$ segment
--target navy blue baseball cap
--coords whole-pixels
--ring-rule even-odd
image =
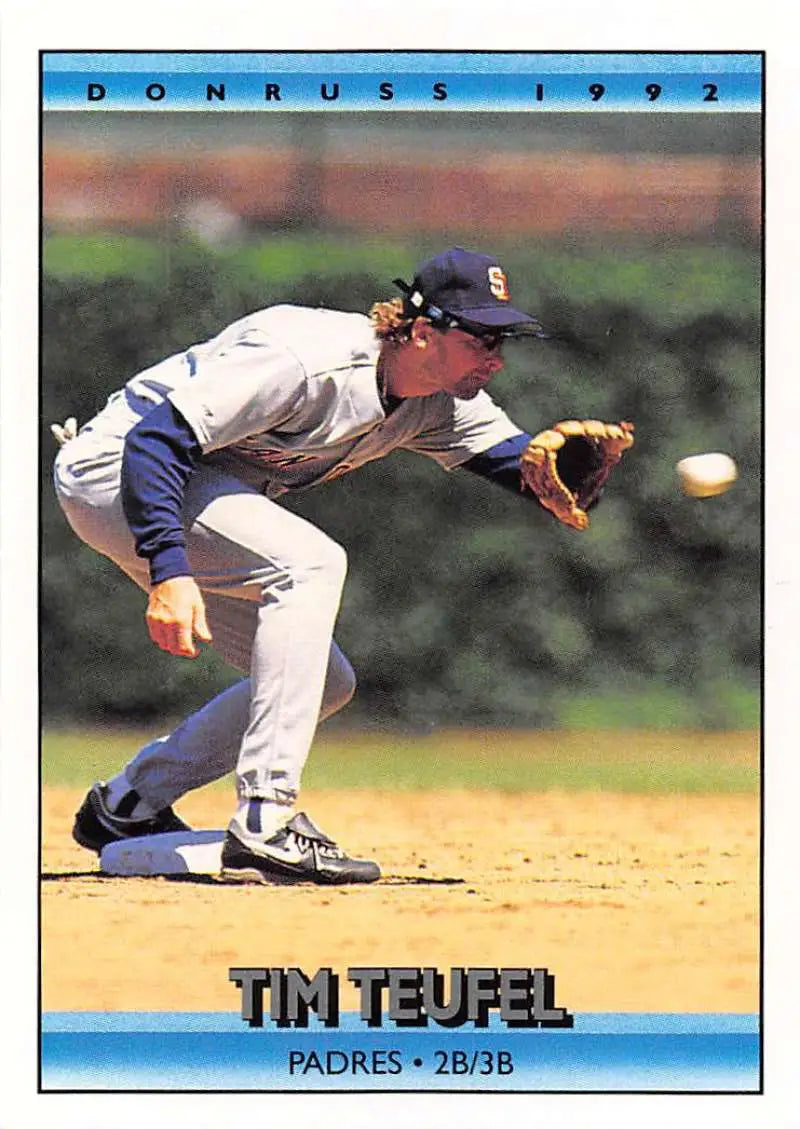
[[[398,278],[393,281],[404,293],[408,313],[428,317],[436,325],[443,327],[459,327],[498,332],[503,336],[529,335],[546,336],[536,318],[512,306],[506,273],[495,257],[455,247],[428,260],[419,266],[410,286]]]

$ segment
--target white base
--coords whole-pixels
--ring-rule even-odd
[[[100,857],[100,869],[103,874],[119,876],[145,876],[182,874],[217,875],[220,869],[222,847],[226,832],[218,830],[202,830],[170,833],[125,840],[108,844],[102,851]]]

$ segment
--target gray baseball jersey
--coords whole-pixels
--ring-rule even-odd
[[[376,367],[380,345],[365,315],[282,305],[255,312],[233,323],[214,338],[177,354],[133,377],[90,425],[93,430],[121,437],[152,407],[167,397],[191,426],[205,456],[263,490],[270,497],[327,482],[401,447],[430,456],[448,470],[521,431],[483,390],[473,400],[458,400],[443,392],[404,400],[390,414],[385,410],[377,387]]]
[[[401,400],[388,412],[380,396],[375,373],[380,347],[366,316],[283,305],[254,313],[230,325],[219,336],[174,355],[133,377],[60,453],[55,473],[59,498],[72,528],[86,542],[113,560],[145,590],[149,587],[147,564],[138,556],[121,501],[121,478],[126,435],[149,411],[170,400],[192,430],[205,456],[186,484],[183,513],[187,555],[204,598],[215,647],[228,661],[251,675],[241,689],[223,693],[162,740],[147,745],[124,770],[128,783],[156,810],[235,767],[242,811],[233,819],[240,835],[249,797],[283,803],[295,796],[318,720],[344,705],[355,686],[352,669],[332,637],[346,570],[346,552],[323,532],[272,499],[328,481],[399,448],[422,452],[449,470],[521,432],[484,391],[467,402],[443,393]]]

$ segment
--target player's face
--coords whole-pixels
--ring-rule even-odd
[[[446,332],[437,332],[435,336],[436,348],[432,360],[436,359],[439,381],[439,389],[462,399],[472,399],[503,367],[500,343],[482,339],[457,329],[451,329]]]

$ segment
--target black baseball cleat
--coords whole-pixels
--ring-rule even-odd
[[[94,783],[75,816],[72,834],[75,841],[80,845],[99,854],[107,844],[121,840],[165,833],[192,830],[176,814],[170,806],[151,817],[142,819],[131,819],[124,814],[125,810],[131,811],[140,798],[133,789],[123,799],[116,812],[110,810],[106,801],[107,785],[101,781]]]
[[[301,812],[297,814],[272,837],[259,843],[256,850],[245,844],[229,830],[223,845],[221,867],[221,879],[229,881],[274,884],[314,883],[324,885],[368,883],[378,880],[381,876],[380,867],[373,861],[351,858],[314,824],[306,814]]]

